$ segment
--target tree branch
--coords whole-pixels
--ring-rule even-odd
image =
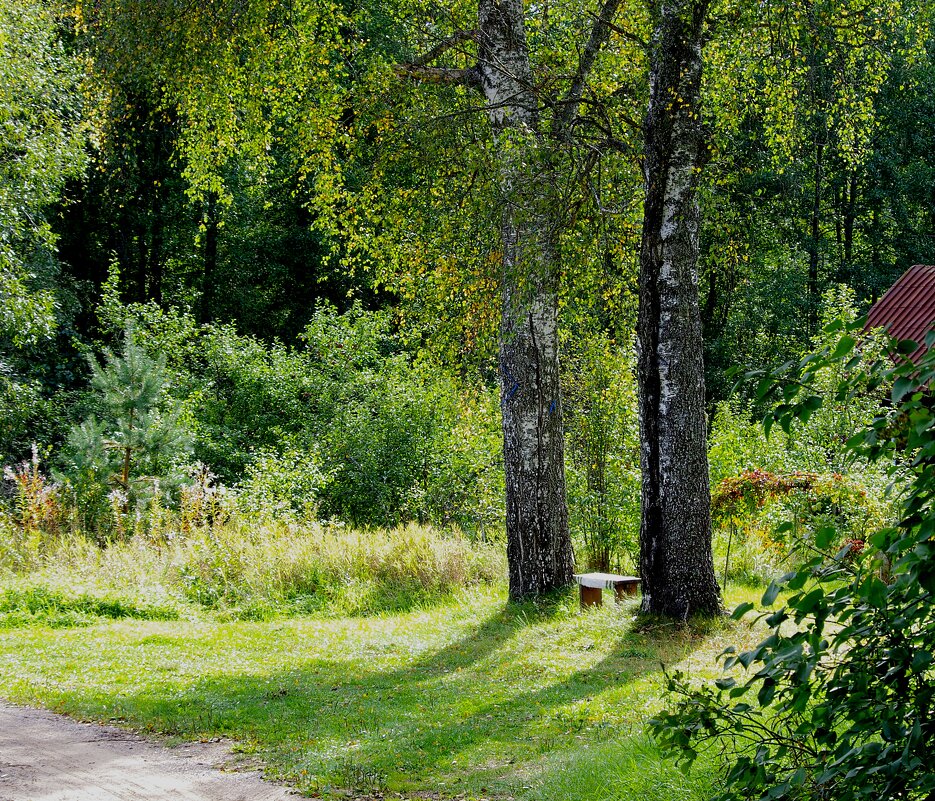
[[[411,61],[395,65],[394,70],[397,76],[423,82],[445,85],[462,85],[480,89],[481,77],[478,67],[462,68],[432,67],[428,66],[446,52],[466,41],[476,41],[479,35],[477,30],[458,31],[441,41],[427,52]]]
[[[643,50],[648,51],[650,47],[649,43],[637,35],[618,26],[610,23],[607,24],[611,31],[636,44]]]
[[[621,0],[604,0],[600,13],[595,16],[588,42],[579,56],[578,66],[567,93],[560,103],[553,127],[553,133],[559,138],[566,138],[568,130],[577,113],[588,76],[598,54],[609,39],[612,28],[612,22],[621,3]]]
[[[423,67],[430,64],[442,55],[449,50],[466,41],[476,41],[479,35],[477,30],[467,30],[465,31],[458,31],[451,36],[444,39],[435,46],[421,56],[409,62],[409,65],[416,67]]]
[[[396,64],[393,69],[397,76],[423,82],[445,85],[461,85],[479,89],[481,85],[481,78],[479,70],[475,67],[467,68],[445,68],[424,66],[416,64]]]

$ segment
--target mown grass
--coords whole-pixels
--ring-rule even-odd
[[[677,666],[698,675],[716,673],[715,657],[727,644],[757,637],[748,627],[717,624],[705,631],[677,626],[635,629],[633,603],[580,613],[572,592],[541,605],[507,603],[502,588],[481,586],[455,594],[443,603],[394,614],[333,618],[294,617],[263,621],[228,620],[206,611],[179,620],[103,619],[92,627],[56,629],[43,625],[0,631],[0,695],[13,701],[47,706],[83,718],[122,722],[139,729],[184,738],[228,737],[266,762],[268,774],[313,795],[332,793],[426,795],[547,799],[702,799],[716,778],[708,767],[686,780],[672,764],[662,762],[642,731],[646,720],[660,704],[660,665]]]

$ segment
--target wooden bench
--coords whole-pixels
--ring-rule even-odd
[[[636,595],[641,581],[638,577],[595,572],[591,573],[573,574],[580,588],[580,604],[582,608],[602,605],[602,590],[607,589],[614,589],[617,604],[627,597]]]

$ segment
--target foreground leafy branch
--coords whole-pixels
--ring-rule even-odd
[[[762,614],[771,634],[751,651],[725,653],[725,675],[712,687],[694,688],[681,673],[667,676],[675,704],[651,723],[656,737],[682,762],[691,763],[702,749],[719,748],[728,765],[723,799],[932,799],[935,777],[930,767],[935,753],[935,669],[935,605],[931,602],[935,584],[935,412],[930,388],[935,380],[935,353],[928,351],[917,364],[904,357],[917,349],[917,343],[895,342],[886,356],[867,362],[858,346],[860,324],[836,322],[825,330],[838,341],[772,374],[757,376],[760,399],[775,402],[764,423],[789,429],[794,420],[804,420],[830,399],[814,393],[817,376],[831,367],[842,371],[833,401],[846,403],[879,386],[891,387],[890,400],[870,423],[850,437],[845,447],[852,456],[885,465],[890,470],[899,517],[897,525],[876,531],[869,538],[870,548],[858,557],[846,546],[835,554],[829,551],[835,532],[822,528],[805,544],[804,564],[772,583],[761,601],[769,608],[786,592],[785,604]],[[753,606],[746,603],[733,612],[737,619]]]

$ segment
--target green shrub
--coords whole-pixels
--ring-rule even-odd
[[[152,359],[136,340],[133,328],[129,325],[124,333],[123,351],[119,356],[107,350],[105,366],[91,356],[92,387],[98,412],[71,429],[65,454],[67,464],[65,477],[73,493],[73,507],[79,516],[81,530],[100,536],[106,533],[121,535],[134,533],[139,527],[150,504],[164,501],[184,480],[184,463],[190,448],[190,438],[180,419],[180,409],[165,392],[165,358]]]
[[[260,450],[247,466],[245,476],[236,488],[237,504],[246,516],[261,522],[299,520],[309,521],[316,518],[318,510],[318,500],[330,480],[323,467],[321,458],[316,447],[298,448],[285,443],[282,451]]]
[[[632,364],[623,349],[604,334],[599,333],[580,338],[569,346],[563,383],[567,448],[566,471],[570,530],[578,546],[580,567],[603,570],[635,569],[640,522],[640,475],[636,388]]]
[[[426,359],[419,360],[399,345],[389,312],[369,312],[356,305],[342,314],[326,303],[317,305],[297,347],[240,336],[231,326],[195,326],[189,318],[144,305],[124,309],[112,298],[107,307],[108,319],[135,319],[153,359],[171,347],[166,382],[184,408],[182,414],[194,435],[194,456],[229,486],[236,485],[245,509],[266,519],[280,511],[301,517],[315,512],[356,525],[393,526],[413,520],[482,533],[499,527],[503,516],[502,449],[496,393],[482,386],[470,386]]]
[[[935,426],[931,390],[935,377],[935,350],[930,349],[917,365],[904,357],[917,349],[917,343],[899,343],[889,358],[868,361],[855,353],[859,337],[866,341],[859,322],[836,321],[825,328],[826,342],[819,350],[777,375],[760,376],[759,393],[775,403],[766,422],[790,432],[827,404],[864,406],[887,390],[891,399],[846,439],[843,452],[857,463],[882,466],[893,482],[897,522],[869,533],[867,542],[836,548],[837,533],[828,527],[815,530],[796,567],[770,585],[762,599],[769,636],[755,648],[726,658],[725,675],[712,687],[694,687],[684,676],[673,674],[669,681],[675,708],[656,719],[652,728],[671,752],[688,763],[709,747],[723,751],[728,759],[724,799],[924,799],[935,793],[931,762],[935,741],[930,712],[935,701],[935,679],[932,668],[935,651],[935,514]],[[840,379],[829,395],[822,379],[829,373]],[[753,605],[745,603],[733,613],[742,617]],[[935,345],[935,335],[928,334],[927,345]]]

